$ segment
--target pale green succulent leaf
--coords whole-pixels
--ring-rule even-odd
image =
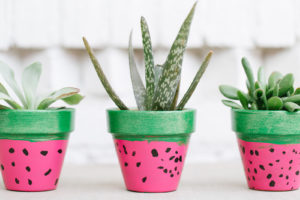
[[[146,110],[146,91],[144,85],[137,69],[136,64],[134,57],[134,54],[132,44],[132,32],[130,33],[129,44],[129,59],[130,73],[133,89],[136,102],[139,110]]]
[[[0,92],[0,100],[3,100],[7,102],[12,108],[17,109],[22,109],[22,107],[9,96],[7,94]]]
[[[290,112],[294,112],[300,110],[300,106],[298,104],[291,102],[285,102],[284,104],[284,108]]]
[[[76,105],[80,103],[84,97],[82,95],[78,94],[74,94],[74,95],[64,98],[62,98],[63,101],[69,105]]]
[[[197,3],[195,3],[182,25],[176,38],[171,48],[164,66],[162,74],[160,77],[157,88],[156,88],[153,99],[153,103],[152,110],[169,110],[173,101],[180,79],[183,56],[185,51],[189,33],[191,23],[193,18],[194,12]]]
[[[222,103],[225,105],[234,109],[243,109],[243,107],[236,103],[232,101],[228,100],[222,100]]]
[[[282,77],[282,74],[280,72],[274,71],[274,73],[273,71],[269,77],[268,82],[269,89],[270,88],[274,88],[279,81]]]
[[[258,81],[260,84],[262,88],[262,89],[266,90],[267,83],[266,78],[265,72],[263,67],[260,67],[258,71],[258,76],[257,74],[258,78]]]
[[[248,82],[249,82],[250,96],[253,96],[253,92],[255,91],[255,82],[253,74],[249,61],[248,62],[247,58],[243,57],[242,60],[242,65],[246,74]]]
[[[248,110],[249,109],[248,105],[249,103],[247,97],[247,95],[241,91],[239,89],[237,92],[238,99],[239,97],[240,102],[243,107],[243,108]]]
[[[7,90],[3,85],[4,84],[0,83],[0,92],[5,94],[9,96],[9,94]]]
[[[290,74],[292,73],[286,75],[280,80],[279,85],[279,94],[277,95],[282,96],[283,96],[292,88],[294,83],[294,79],[293,74]]]
[[[227,85],[220,85],[219,88],[219,90],[223,95],[224,96],[230,99],[237,100],[239,99],[237,93],[238,89],[234,87]]]
[[[300,94],[300,88],[296,88],[296,89],[293,94],[296,95]]]
[[[281,110],[283,107],[283,103],[282,99],[276,96],[274,97],[270,97],[272,98],[268,99],[267,104],[268,102],[268,109],[271,110]]]

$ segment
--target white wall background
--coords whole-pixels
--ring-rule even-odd
[[[122,99],[130,106],[135,105],[130,81],[127,54],[127,44],[130,30],[134,29],[134,45],[136,49],[136,53],[142,72],[143,60],[139,25],[140,15],[145,16],[150,27],[155,53],[155,63],[163,63],[169,48],[178,31],[181,24],[195,0],[125,0],[0,0],[0,59],[10,64],[20,74],[24,67],[35,61],[42,61],[44,68],[42,82],[40,87],[41,91],[58,89],[65,86],[72,86],[79,87],[86,98],[77,108],[76,130],[71,137],[67,158],[67,162],[78,163],[117,163],[111,136],[106,130],[105,109],[115,106],[105,93],[83,48],[81,37],[86,36],[96,53],[113,86]],[[233,159],[239,159],[234,133],[231,131],[229,109],[220,103],[221,97],[218,91],[218,84],[232,84],[244,88],[245,79],[240,62],[241,56],[247,56],[256,70],[261,65],[265,67],[267,72],[280,69],[283,73],[292,72],[296,74],[296,84],[300,85],[300,0],[199,0],[183,65],[181,94],[186,90],[190,83],[205,54],[211,49],[215,52],[210,65],[188,105],[198,110],[197,119],[197,129],[192,138],[187,162],[214,161]]]

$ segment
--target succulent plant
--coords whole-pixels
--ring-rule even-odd
[[[21,104],[12,98],[4,86],[0,82],[0,99],[6,102],[10,107],[0,104],[0,109],[20,109],[33,110],[50,109],[49,106],[56,101],[61,99],[65,102],[70,105],[74,105],[79,103],[84,97],[79,94],[79,89],[71,87],[66,87],[51,93],[44,98],[40,98],[37,94],[37,89],[40,76],[42,72],[42,68],[41,63],[37,62],[34,63],[25,68],[22,74],[22,90],[19,86],[15,79],[14,71],[4,62],[0,61],[0,73],[5,81],[10,87],[15,94],[20,100]]]
[[[181,101],[177,105],[177,101],[179,92],[181,76],[181,68],[190,28],[196,5],[195,3],[182,25],[176,38],[170,50],[167,58],[163,65],[155,65],[153,56],[151,39],[147,23],[144,17],[142,17],[140,22],[141,26],[145,65],[145,77],[146,87],[145,87],[137,69],[132,45],[132,32],[130,33],[129,44],[129,58],[130,74],[134,93],[138,109],[141,110],[151,110],[155,111],[162,110],[182,110],[194,91],[207,67],[212,55],[211,51],[209,52],[195,76],[193,81]],[[121,110],[128,110],[128,108],[122,101],[114,91],[108,81],[98,61],[94,55],[86,39],[83,37],[84,44],[89,55],[100,80],[110,97]]]
[[[246,93],[234,87],[227,85],[220,85],[219,88],[220,91],[226,98],[240,101],[240,105],[230,100],[222,100],[223,104],[230,107],[234,109],[266,110],[286,110],[292,112],[300,110],[300,88],[294,89],[293,85],[294,83],[294,79],[293,74],[290,73],[283,76],[281,73],[276,71],[272,72],[267,81],[264,71],[263,67],[259,68],[257,76],[257,81],[254,80],[253,72],[247,59],[244,57],[242,60],[242,65],[246,74],[247,78],[246,84],[249,91]]]

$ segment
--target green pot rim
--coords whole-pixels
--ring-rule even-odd
[[[178,142],[187,143],[190,135],[195,129],[195,120],[196,110],[192,109],[187,109],[180,111],[147,111],[129,110],[107,109],[108,131],[112,133],[115,138],[120,139],[139,141],[147,140],[152,141],[171,141]]]
[[[277,111],[267,110],[253,110],[231,109],[232,129],[237,133],[237,137],[241,139],[246,141],[257,142],[262,142],[278,144],[293,144],[300,143],[300,112]]]
[[[65,108],[67,109],[49,110],[15,110],[11,109],[7,110],[0,110],[0,139],[8,139],[21,140],[38,141],[59,140],[63,140],[68,139],[70,132],[74,130],[74,122],[75,110],[72,108]]]

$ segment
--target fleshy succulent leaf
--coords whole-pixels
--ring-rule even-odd
[[[273,71],[269,77],[268,82],[269,89],[270,88],[274,88],[279,81],[282,77],[282,74],[280,72],[274,71],[274,73]]]
[[[145,69],[146,91],[146,109],[149,110],[151,109],[152,105],[152,101],[155,89],[155,85],[154,68],[154,61],[153,56],[151,39],[150,34],[147,23],[144,17],[141,17],[141,22],[140,20],[141,26],[142,38],[143,44],[145,65]]]
[[[66,87],[52,93],[47,97],[40,102],[37,109],[45,109],[47,108],[53,103],[60,99],[63,99],[74,95],[78,93],[79,93],[79,89],[70,87]]]
[[[160,77],[157,88],[156,88],[153,99],[153,103],[152,110],[169,110],[173,101],[180,78],[181,72],[181,68],[183,57],[186,47],[188,37],[191,23],[193,18],[194,12],[197,3],[195,3],[182,25],[178,34],[171,48],[163,69],[162,75]]]
[[[0,92],[5,94],[9,96],[9,94],[5,87],[0,83]]]
[[[220,85],[219,88],[219,90],[223,95],[224,96],[230,99],[236,100],[240,99],[239,98],[237,94],[238,89],[234,87],[227,85]]]
[[[0,110],[1,110],[12,109],[8,107],[0,104]]]
[[[248,104],[248,102],[246,94],[245,95],[242,91],[238,90],[237,93],[237,95],[244,109],[249,109]]]
[[[254,85],[255,83],[253,74],[250,64],[246,58],[244,56],[242,59],[242,65],[246,74],[249,84],[250,92],[250,94],[248,95],[253,96],[253,93],[255,89],[255,85]]]
[[[136,102],[139,110],[146,110],[146,91],[144,85],[137,69],[136,64],[134,57],[134,54],[132,44],[132,32],[130,33],[129,44],[129,59],[130,73],[133,89]]]
[[[283,101],[286,102],[293,102],[299,104],[300,102],[300,94],[295,94],[297,95],[293,95],[288,97],[283,98]]]
[[[281,110],[283,107],[283,103],[282,99],[276,96],[272,97],[267,101],[269,111],[270,110]]]
[[[98,61],[94,55],[90,46],[88,43],[88,42],[83,36],[83,41],[86,49],[89,55],[95,69],[99,78],[103,85],[106,91],[110,97],[119,108],[119,109],[124,110],[128,110],[128,108],[127,107],[117,95],[112,88],[107,79]]]
[[[283,96],[292,88],[294,83],[294,79],[293,74],[288,74],[286,75],[280,80],[279,85],[279,94],[277,95],[282,96]]]
[[[74,94],[74,95],[64,98],[62,98],[63,101],[69,105],[76,105],[80,103],[84,97],[82,95],[78,94]]]
[[[291,102],[285,102],[284,104],[284,108],[290,112],[296,112],[294,111],[300,110],[300,106],[298,104]]]
[[[26,106],[26,102],[23,95],[21,90],[15,79],[15,76],[13,70],[5,63],[1,61],[0,62],[0,73],[4,79],[14,92],[18,97],[22,103],[25,108]]]
[[[204,73],[205,72],[210,60],[213,53],[214,52],[210,51],[205,58],[200,67],[193,80],[193,81],[185,94],[180,102],[177,107],[177,110],[182,110],[192,95],[198,84],[200,80]]]
[[[264,70],[263,66],[262,68],[261,66],[258,71],[258,76],[257,74],[258,78],[258,81],[260,84],[262,88],[262,89],[266,90],[266,76]]]
[[[276,83],[274,88],[273,91],[273,96],[279,96],[279,83]]]
[[[293,94],[296,95],[300,94],[300,88],[296,88],[296,89]]]
[[[17,109],[22,109],[22,107],[9,96],[6,94],[0,92],[0,100],[3,100],[7,102],[12,108]]]
[[[236,103],[232,101],[228,100],[222,100],[222,103],[225,105],[230,107],[234,109],[242,109],[243,107]]]
[[[155,85],[154,83],[155,88],[157,88],[158,82],[162,73],[163,67],[163,65],[156,65],[154,68],[154,74],[155,80],[154,78],[155,81]]]
[[[170,110],[175,110],[176,108],[177,103],[180,89],[180,81],[177,87],[175,95],[172,103],[171,106]]]
[[[22,76],[22,85],[24,93],[26,100],[27,105],[27,109],[34,109],[35,100],[36,92],[40,77],[42,70],[41,63],[37,62],[35,62],[24,69]]]

